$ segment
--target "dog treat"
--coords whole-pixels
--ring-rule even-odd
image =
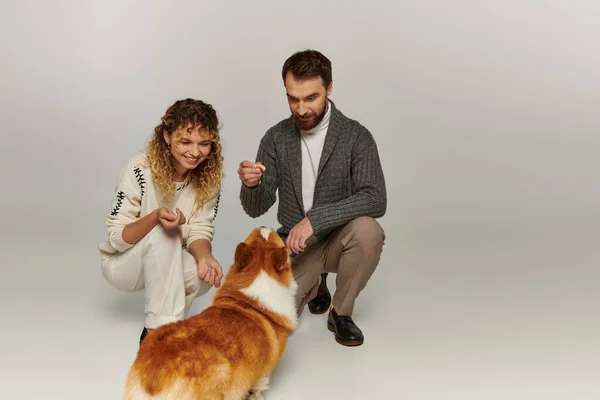
[[[256,167],[260,169],[264,172],[266,169],[266,167],[259,162],[256,162]]]

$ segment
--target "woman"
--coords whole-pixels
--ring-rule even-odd
[[[145,153],[134,156],[124,167],[118,180],[110,214],[107,221],[108,240],[98,246],[102,257],[102,274],[111,285],[122,291],[137,291],[145,289],[145,325],[140,338],[140,344],[150,329],[185,318],[194,299],[208,292],[211,286],[219,287],[223,275],[221,267],[212,254],[213,222],[216,217],[223,174],[223,160],[219,138],[217,114],[212,106],[199,100],[187,99],[175,102],[168,110],[157,127]]]

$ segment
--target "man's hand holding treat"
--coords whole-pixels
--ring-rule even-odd
[[[267,169],[259,162],[254,162],[246,160],[241,162],[237,171],[240,179],[246,187],[253,187],[257,186],[263,173]]]

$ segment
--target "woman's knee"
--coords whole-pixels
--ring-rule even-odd
[[[200,297],[208,292],[212,286],[205,282],[199,279],[197,273],[193,274],[186,271],[188,273],[184,276],[185,284],[185,292],[186,296]]]
[[[195,297],[197,298],[207,294],[212,287],[211,285],[203,281],[198,279],[194,286],[192,288],[194,296]]]
[[[154,247],[159,246],[175,246],[179,248],[183,246],[181,230],[177,228],[173,229],[166,229],[161,225],[159,224],[150,231],[147,235],[147,243]]]
[[[101,269],[103,277],[111,286],[118,290],[125,292],[135,292],[143,289],[143,283],[140,279],[140,274],[136,274],[132,269],[126,271],[119,269],[119,266],[112,266],[103,264]]]

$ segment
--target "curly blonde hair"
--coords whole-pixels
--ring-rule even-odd
[[[161,119],[162,123],[155,127],[153,136],[148,144],[147,153],[148,162],[152,172],[153,181],[162,193],[162,201],[168,204],[172,199],[176,191],[175,178],[176,171],[172,154],[164,137],[165,133],[173,140],[177,140],[173,133],[190,124],[195,128],[198,126],[210,133],[211,145],[211,150],[209,154],[196,168],[191,171],[190,182],[195,184],[196,189],[195,193],[196,207],[201,207],[210,198],[220,192],[223,175],[223,159],[218,126],[218,118],[216,112],[211,105],[202,101],[188,98],[184,100],[179,100],[169,107]]]

